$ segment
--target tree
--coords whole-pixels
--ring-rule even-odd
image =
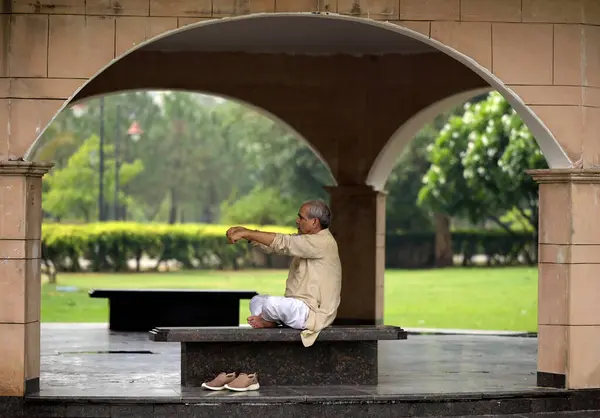
[[[276,122],[238,103],[200,94],[177,92],[131,92],[104,97],[104,130],[105,156],[114,158],[115,143],[119,142],[119,162],[131,162],[135,159],[141,160],[144,168],[143,175],[134,176],[128,184],[120,184],[123,192],[136,202],[135,206],[127,205],[127,218],[136,221],[182,222],[219,222],[221,215],[221,202],[228,201],[228,208],[238,200],[248,198],[269,190],[277,190],[280,196],[294,206],[309,198],[328,198],[322,185],[331,183],[331,176],[324,165],[309,147]],[[99,135],[101,123],[99,98],[86,101],[83,108],[73,107],[64,110],[44,134],[41,147],[35,155],[45,155],[45,159],[66,161],[89,135]],[[133,140],[126,132],[135,120],[144,131],[139,140]],[[62,213],[66,217],[80,218],[82,213],[73,214]],[[44,181],[45,193],[50,192],[50,183]],[[105,174],[115,169],[109,168],[107,163]],[[57,165],[56,172],[65,163]]]
[[[221,206],[221,222],[228,224],[236,224],[253,223],[261,225],[294,225],[298,208],[291,203],[288,199],[282,197],[280,191],[275,188],[258,189],[258,188],[250,193],[238,200],[232,203],[228,201],[223,202]]]
[[[448,119],[449,113],[444,113],[437,116],[433,121],[422,128],[408,145],[406,151],[402,153],[388,179],[386,186],[388,193],[386,209],[386,229],[388,233],[407,232],[421,232],[433,229],[433,220],[431,211],[427,207],[423,207],[418,204],[418,199],[422,184],[422,178],[430,168],[429,153],[429,146],[435,142],[441,129]]]
[[[537,185],[525,173],[526,169],[547,168],[546,163],[530,132],[516,113],[499,93],[493,92],[486,99],[475,104],[466,103],[464,115],[451,117],[428,152],[431,166],[424,178],[424,184],[419,193],[419,203],[425,207],[454,216],[467,216],[472,223],[491,221],[511,233],[511,227],[500,218],[508,212],[517,210],[537,234]]]
[[[430,145],[435,142],[440,130],[448,119],[449,113],[442,113],[418,132],[398,161],[388,180],[389,193],[386,208],[386,232],[394,234],[400,232],[421,232],[434,229],[436,233],[435,248],[435,266],[448,266],[453,264],[452,241],[450,227],[450,216],[439,212],[432,213],[429,209],[418,204],[419,193],[422,186],[422,179],[430,167],[428,159],[428,150]]]
[[[243,170],[249,175],[238,190],[240,197],[255,190],[258,185],[261,189],[276,188],[284,198],[289,199],[295,207],[306,200],[316,198],[327,200],[328,196],[323,186],[332,183],[332,177],[323,163],[305,143],[276,122],[252,110],[233,102],[220,105],[216,111],[222,124],[220,131],[230,144],[234,144],[231,148],[237,148],[237,159],[243,163]]]
[[[64,220],[89,222],[96,219],[98,212],[98,157],[99,141],[98,137],[92,136],[70,157],[65,167],[51,172],[47,177],[48,191],[44,193],[42,203],[44,211],[48,213],[55,218]],[[131,163],[126,163],[121,165],[119,172],[122,184],[126,184],[143,170],[143,164],[139,159]],[[114,158],[107,157],[105,163],[107,169],[105,173],[105,195],[109,198],[113,198],[115,185],[114,164]],[[118,197],[121,203],[132,203],[131,199],[121,191]],[[109,145],[105,151],[110,155],[112,149]]]

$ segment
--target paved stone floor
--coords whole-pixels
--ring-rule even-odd
[[[434,335],[410,335],[407,341],[381,341],[379,348],[380,382],[373,386],[284,387],[263,387],[257,392],[240,393],[214,392],[180,387],[180,356],[178,344],[151,342],[147,333],[112,333],[102,324],[42,324],[41,391],[24,398],[0,398],[0,418],[31,417],[176,418],[235,417],[259,416],[263,418],[280,417],[398,417],[431,417],[562,418],[600,418],[600,390],[572,391],[536,388],[536,339],[522,336]]]
[[[179,384],[180,370],[179,343],[158,343],[150,341],[147,333],[112,333],[102,324],[42,324],[41,356],[41,384],[40,397],[164,397],[182,397],[241,396],[237,394],[212,393],[201,390],[182,389]],[[380,341],[380,381],[378,386],[344,387],[330,388],[329,395],[322,387],[314,390],[322,396],[345,397],[364,396],[365,392],[374,396],[398,395],[417,396],[439,394],[462,393],[540,391],[535,387],[536,373],[536,338],[463,335],[441,335],[421,336],[411,335],[407,341]],[[264,388],[260,394],[282,397],[299,391],[310,396],[313,391],[309,388]],[[254,394],[241,394],[248,397]]]

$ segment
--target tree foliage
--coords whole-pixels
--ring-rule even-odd
[[[421,185],[421,179],[429,167],[427,146],[434,141],[438,133],[432,125],[426,125],[409,144],[398,160],[387,181],[386,188],[388,193],[386,205],[386,227],[388,231],[399,232],[422,232],[433,228],[431,213],[426,208],[420,207],[416,203]]]
[[[429,160],[431,165],[424,178],[424,184],[419,193],[419,202],[424,207],[453,216],[466,216],[473,223],[493,222],[508,231],[511,227],[500,218],[511,211],[517,211],[527,223],[527,227],[537,230],[537,185],[526,173],[526,169],[547,168],[546,162],[531,133],[505,99],[500,94],[493,92],[487,99],[474,104],[466,103],[463,115],[450,118],[429,150]]]
[[[204,95],[176,92],[130,92],[88,100],[84,105],[65,109],[44,134],[41,147],[32,159],[56,161],[57,165],[44,181],[44,209],[47,216],[66,222],[97,221],[98,167],[89,159],[102,130],[105,146],[104,194],[109,205],[113,199],[115,184],[115,158],[120,164],[119,204],[127,210],[110,211],[109,220],[176,223],[233,223],[254,222],[292,226],[297,208],[303,201],[314,198],[329,199],[323,186],[333,184],[331,174],[307,144],[276,122],[238,103]],[[516,114],[497,93],[470,101],[464,108],[450,110],[422,129],[399,159],[387,183],[387,232],[418,232],[432,229],[440,213],[480,223],[490,220],[506,226],[515,219],[537,227],[537,187],[525,173],[525,169],[545,167],[545,163],[530,133]],[[127,130],[134,122],[144,130],[139,137],[130,135]]]
[[[144,222],[218,222],[221,218],[240,219],[244,205],[259,204],[276,193],[282,202],[276,212],[311,198],[328,198],[323,186],[332,184],[332,178],[326,167],[307,145],[274,121],[240,104],[203,95],[177,92],[134,92],[90,100],[83,105],[65,109],[44,134],[41,147],[32,158],[59,162],[45,183],[45,194],[54,189],[44,210],[52,217],[76,222],[93,220],[96,210],[92,205],[98,194],[98,184],[86,179],[87,189],[74,188],[79,197],[60,202],[54,197],[67,192],[58,190],[58,180],[50,180],[66,164],[81,165],[77,151],[86,139],[103,131],[106,155],[112,159],[112,164],[107,161],[104,173],[106,180],[105,196],[112,196],[110,171],[114,171],[114,158],[125,164],[139,159],[144,167],[141,175],[130,178],[127,184],[121,182],[121,189],[128,197],[126,214],[111,214],[111,220],[130,220]],[[129,135],[128,129],[135,121],[144,131],[138,139]],[[82,179],[100,174],[88,166],[82,173]],[[292,223],[297,208],[293,208],[286,222]],[[61,172],[60,187],[68,187]],[[276,219],[283,220],[283,215],[273,215]],[[252,221],[246,216],[243,221]]]
[[[298,206],[287,197],[282,196],[278,188],[271,187],[269,188],[258,188],[240,199],[232,201],[224,201],[221,206],[221,222],[227,224],[243,224],[253,222],[263,225],[293,225],[296,218]]]
[[[99,137],[92,136],[70,157],[66,166],[55,170],[47,177],[48,189],[43,195],[43,210],[58,219],[73,217],[88,222],[94,220],[98,213],[98,190],[99,177],[98,173],[99,153]],[[109,156],[105,161],[106,172],[104,177],[106,197],[108,201],[114,200],[115,184],[115,159],[110,157],[112,146],[107,146],[105,150]],[[145,169],[140,159],[133,162],[121,164],[119,168],[119,173],[121,184],[126,185]],[[120,205],[128,202],[131,206],[134,202],[131,197],[120,191],[118,197]]]

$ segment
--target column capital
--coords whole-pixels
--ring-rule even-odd
[[[527,173],[539,184],[562,184],[566,183],[593,184],[600,184],[600,169],[580,169],[566,168],[564,169],[545,169],[527,170]]]
[[[19,161],[10,160],[6,161],[0,161],[0,176],[14,176],[37,177],[42,177],[52,169],[55,164],[51,162]]]
[[[42,178],[54,165],[54,163],[48,162],[20,161],[10,161],[0,161],[0,176],[14,176],[37,177]]]

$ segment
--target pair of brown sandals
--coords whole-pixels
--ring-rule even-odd
[[[256,372],[251,374],[243,373],[238,374],[234,372],[229,373],[221,372],[211,381],[202,383],[202,388],[215,391],[225,390],[225,389],[237,392],[242,392],[258,390],[260,386]]]

